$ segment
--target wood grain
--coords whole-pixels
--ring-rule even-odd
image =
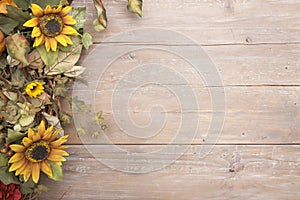
[[[300,182],[299,179],[300,174],[299,157],[299,146],[278,146],[252,145],[248,146],[226,145],[216,146],[211,153],[204,158],[199,158],[199,153],[202,146],[195,145],[190,147],[180,158],[164,168],[157,171],[141,174],[126,173],[118,171],[106,166],[94,158],[101,159],[103,163],[111,161],[114,165],[122,166],[131,171],[137,171],[144,167],[151,167],[155,168],[157,164],[169,163],[168,157],[170,157],[176,152],[168,152],[170,155],[163,154],[151,157],[147,160],[147,156],[142,157],[132,165],[131,161],[125,159],[119,154],[114,151],[114,147],[107,145],[94,146],[94,151],[93,155],[89,154],[82,146],[72,146],[69,150],[71,156],[64,166],[64,171],[65,179],[63,183],[54,183],[48,180],[44,180],[42,184],[47,184],[50,188],[50,192],[45,194],[42,199],[163,199],[200,199],[204,198],[215,199],[260,199],[264,198],[273,199],[298,199],[300,194],[299,189]],[[165,146],[138,145],[128,146],[127,145],[119,147],[123,148],[130,152],[152,152]]]

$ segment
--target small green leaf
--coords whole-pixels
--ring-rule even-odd
[[[7,35],[9,35],[19,24],[19,22],[6,16],[2,15],[0,15],[0,27],[1,31]]]
[[[107,26],[107,22],[106,11],[103,5],[102,0],[94,0],[94,5],[97,11],[98,18],[95,20],[93,22],[94,29],[97,31],[101,31],[105,29]]]
[[[36,185],[33,181],[31,177],[28,181],[20,185],[20,190],[22,194],[31,194],[33,192]]]
[[[0,167],[3,167],[7,166],[8,162],[8,156],[6,154],[2,153],[0,153]]]
[[[27,134],[23,133],[20,132],[16,131],[15,131],[11,129],[8,129],[8,134],[6,139],[6,143],[10,144],[11,143],[21,139],[22,138]]]
[[[88,49],[90,45],[94,44],[93,43],[93,39],[91,35],[87,32],[85,32],[82,37],[82,42],[86,50],[87,49]]]
[[[28,126],[34,121],[35,115],[22,115],[19,120],[19,124],[23,127],[27,127]]]
[[[137,14],[141,17],[142,17],[142,7],[143,1],[141,0],[128,0],[128,2],[127,9],[131,12]]]
[[[72,122],[72,118],[70,114],[69,116],[69,114],[65,112],[61,112],[60,115],[60,119],[62,122],[62,124],[70,124]]]
[[[68,52],[59,52],[58,57],[53,65],[49,66],[46,66],[44,71],[46,75],[56,75],[61,74],[70,69],[76,64],[80,57],[82,48],[82,45],[78,45],[73,47],[72,51]]]
[[[65,86],[66,85],[61,84],[57,84],[54,88],[54,93],[56,96],[60,96],[65,97],[66,95],[67,90]]]
[[[84,7],[76,7],[78,8],[73,8],[71,14],[76,21],[76,24],[74,25],[75,29],[80,30],[78,29],[83,29],[86,22],[86,8]]]
[[[15,33],[17,34],[7,36],[5,40],[6,46],[8,52],[11,57],[16,59],[20,61],[26,65],[30,64],[29,63],[27,60],[27,55],[30,50],[29,42],[27,41],[25,37],[21,34]]]
[[[0,181],[4,183],[6,185],[11,184],[9,183],[19,184],[20,184],[20,183],[14,174],[8,171],[8,167],[0,167]]]
[[[48,160],[48,164],[49,163],[52,170],[52,177],[49,177],[52,179],[56,181],[63,181],[63,176],[62,167],[58,165],[57,165],[52,162]]]
[[[41,45],[36,48],[39,53],[41,57],[41,58],[45,64],[46,66],[50,66],[54,64],[56,61],[58,57],[58,51],[51,51],[47,52],[45,46],[43,45]]]

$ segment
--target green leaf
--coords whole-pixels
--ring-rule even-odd
[[[20,184],[20,183],[14,174],[8,171],[8,167],[0,167],[0,181],[4,183],[6,185],[11,184],[9,183],[19,184]]]
[[[72,26],[76,27],[74,28],[78,30],[80,29],[83,29],[86,22],[86,8],[84,7],[79,7],[75,8],[72,8],[71,17],[72,15],[75,20],[76,20],[76,24]]]
[[[81,52],[82,48],[82,45],[78,45],[73,47],[72,51],[68,52],[62,52],[60,51],[57,59],[54,64],[50,66],[46,66],[44,71],[46,75],[56,75],[61,74],[70,69],[76,64],[80,57]]]
[[[27,10],[29,7],[31,1],[29,0],[14,0],[14,1],[16,5],[24,10]]]
[[[41,57],[41,58],[45,64],[46,66],[50,66],[53,65],[58,57],[58,51],[51,51],[47,52],[45,46],[43,45],[41,45],[36,48],[39,53]]]
[[[27,41],[25,37],[21,34],[15,33],[17,34],[7,36],[5,40],[6,44],[6,47],[8,52],[11,57],[16,59],[20,61],[26,65],[30,64],[29,63],[26,58],[28,53],[30,50],[29,42]]]
[[[11,143],[21,139],[22,138],[27,134],[23,133],[20,132],[16,131],[15,131],[11,129],[8,129],[8,134],[6,139],[6,143],[10,144]]]
[[[62,124],[70,124],[72,122],[72,118],[70,114],[69,116],[69,114],[65,112],[61,112],[60,115],[60,119],[62,122]]]
[[[106,29],[107,25],[107,22],[106,11],[103,5],[102,0],[94,0],[94,5],[97,11],[98,18],[95,20],[93,22],[94,29],[97,31],[101,31],[105,29]]]
[[[48,160],[48,164],[49,163],[52,170],[52,177],[49,177],[52,179],[56,181],[63,181],[63,176],[62,167],[58,165],[57,165],[52,162]]]
[[[7,5],[7,11],[8,11],[7,15],[8,17],[17,21],[18,21],[19,24],[17,24],[22,26],[27,20],[31,19],[31,17],[28,12],[24,12],[21,10],[13,6]]]
[[[6,154],[2,153],[0,153],[0,167],[3,167],[7,166],[8,162],[8,156]]]
[[[127,9],[131,12],[137,14],[141,17],[142,17],[142,7],[143,1],[141,0],[128,0],[128,2]]]
[[[77,112],[83,111],[87,113],[89,113],[91,110],[90,105],[85,104],[85,102],[81,100],[76,96],[72,98],[70,103],[73,111],[79,111]]]
[[[88,49],[90,45],[94,44],[93,43],[93,39],[91,35],[87,32],[85,32],[82,37],[82,42],[86,50],[87,49]]]
[[[19,22],[15,20],[5,16],[4,15],[0,15],[0,27],[1,31],[7,35],[9,35],[19,24]]]
[[[42,9],[46,8],[47,5],[54,6],[58,6],[60,4],[60,0],[41,0],[43,1],[39,0],[32,0],[32,3],[39,5]]]
[[[17,69],[12,75],[12,85],[18,88],[20,88],[24,86],[26,79],[26,78],[22,72],[20,71],[22,70]]]
[[[37,186],[36,185],[33,181],[31,177],[28,181],[20,185],[20,190],[22,194],[30,194],[35,190],[33,189]]]
[[[28,126],[34,121],[35,115],[22,115],[19,120],[19,124],[23,127],[27,127]]]
[[[77,77],[82,74],[85,70],[87,68],[85,68],[81,66],[73,66],[71,69],[65,72],[64,73],[65,76],[70,77],[72,78]]]
[[[61,84],[57,84],[54,88],[54,93],[56,96],[60,96],[65,97],[66,95],[67,90],[65,85]]]

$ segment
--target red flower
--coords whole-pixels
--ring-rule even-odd
[[[3,200],[19,200],[21,199],[20,186],[21,185],[14,184],[12,183],[8,185],[3,184],[0,180],[0,199]]]

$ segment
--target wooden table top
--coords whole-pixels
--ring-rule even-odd
[[[92,0],[74,0],[73,5],[87,7],[87,21],[86,28],[94,37],[94,44],[90,50],[85,52],[81,60],[81,64],[89,64],[86,77],[95,87],[92,91],[95,98],[93,108],[102,111],[108,128],[96,138],[84,139],[74,133],[78,122],[67,127],[66,132],[70,134],[69,149],[70,156],[64,166],[64,182],[57,183],[45,178],[41,181],[51,190],[44,194],[41,199],[182,199],[299,199],[300,193],[300,11],[300,2],[296,0],[150,0],[144,2],[142,19],[126,11],[126,0],[104,0],[108,19],[108,28],[100,33],[93,30],[92,21],[96,16]],[[121,115],[112,98],[123,77],[134,69],[147,66],[159,66],[157,72],[158,79],[168,84],[147,84],[147,79],[153,75],[150,69],[148,77],[140,71],[140,77],[145,78],[145,85],[123,84],[122,94],[131,93],[127,108],[139,132],[124,126],[122,120],[115,118]],[[198,109],[191,107],[185,116],[189,118],[182,121],[182,106],[187,100],[183,100],[170,90],[183,88],[183,94],[188,94],[184,87],[191,88],[199,105]],[[194,48],[201,49],[214,66],[215,72],[203,69],[199,75],[189,60],[198,58]],[[168,37],[152,32],[152,28],[169,31],[191,39],[195,44],[188,44],[178,40],[172,34]],[[142,131],[148,124],[161,122],[161,113],[165,116],[163,126],[154,132],[148,130]],[[216,71],[219,75],[222,85],[215,85],[204,78],[211,78]],[[210,131],[220,124],[222,129],[216,138],[211,137]],[[173,79],[165,75],[165,66],[176,72]],[[182,50],[187,57],[170,52],[170,48]],[[210,95],[216,88],[221,90],[220,96]],[[225,107],[214,107],[214,102],[223,102]],[[84,88],[79,88],[74,94],[84,94]],[[157,105],[164,105],[159,111],[150,108]],[[181,76],[187,82],[176,85]],[[129,32],[138,28],[143,31],[136,34]],[[178,134],[179,126],[186,126],[182,133]],[[120,49],[127,50],[125,54],[117,55]],[[217,124],[210,124],[215,115],[217,119]],[[192,134],[187,131],[195,127],[197,132]],[[124,103],[121,96],[115,103]],[[203,149],[207,147],[209,151],[204,156]],[[105,52],[98,57],[96,52]],[[195,125],[194,116],[199,118]],[[156,119],[155,111],[159,113]]]

